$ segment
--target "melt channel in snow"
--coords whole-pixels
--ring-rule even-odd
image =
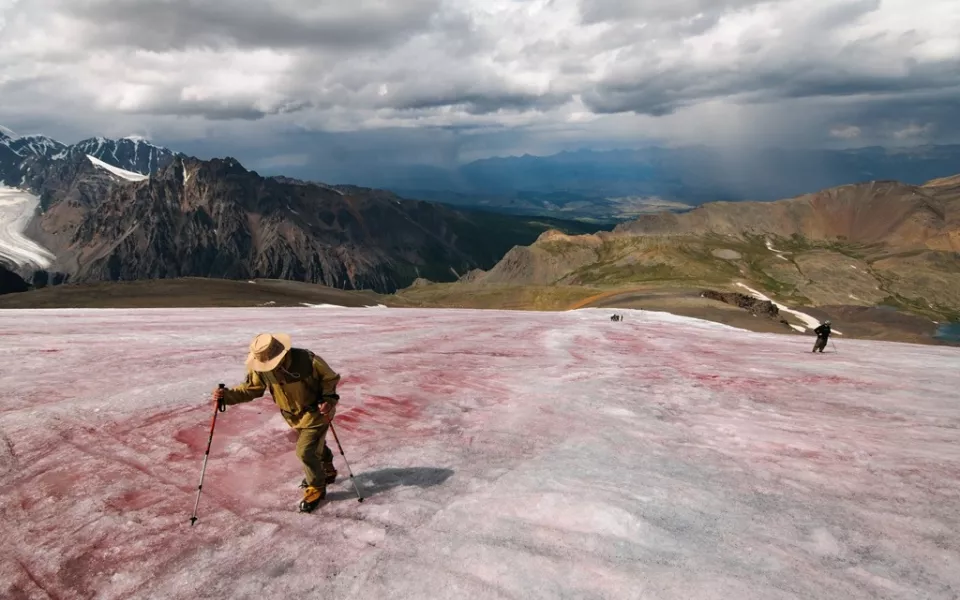
[[[0,365],[0,598],[192,599],[197,598],[327,598],[372,599],[555,598],[797,600],[954,598],[960,590],[960,349],[849,339],[840,353],[811,354],[805,338],[757,333],[657,312],[621,310],[626,321],[610,322],[608,310],[587,309],[565,312],[327,308],[0,311],[0,335],[7,358]],[[366,502],[359,504],[331,435],[340,479],[328,490],[328,503],[309,515],[296,513],[301,475],[293,435],[268,397],[219,413],[196,525],[189,525],[212,414],[210,392],[220,382],[241,382],[248,342],[260,330],[289,332],[296,346],[317,350],[342,376],[336,429]]]

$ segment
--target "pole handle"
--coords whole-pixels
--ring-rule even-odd
[[[218,404],[217,409],[221,412],[225,412],[226,408],[226,405],[221,402],[218,401]],[[219,383],[219,389],[223,390],[226,387],[224,383]]]

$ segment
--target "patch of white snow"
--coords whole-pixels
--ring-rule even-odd
[[[814,329],[820,325],[819,320],[807,314],[790,308],[773,300],[772,299],[742,283],[738,282],[737,285],[747,290],[756,298],[762,300],[771,302],[775,305],[782,311],[793,315],[805,324],[810,329]],[[840,331],[833,329],[832,332],[842,336]]]
[[[773,247],[771,242],[768,238],[765,242],[767,248],[773,252],[782,260],[789,261],[789,259],[785,256],[783,252]]]
[[[88,154],[87,158],[97,167],[107,171],[114,175],[126,180],[134,182],[139,182],[149,179],[149,175],[145,175],[125,170],[107,163],[93,156]]]

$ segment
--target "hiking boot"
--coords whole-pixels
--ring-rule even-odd
[[[308,513],[313,511],[324,499],[326,495],[326,492],[325,488],[318,488],[311,486],[307,486],[305,489],[303,498],[299,505],[299,511]]]
[[[325,484],[328,485],[333,484],[336,480],[337,475],[337,471],[333,470],[332,473],[326,473]],[[308,484],[305,478],[300,481],[299,488],[303,489],[308,487]]]
[[[332,463],[324,465],[325,481],[326,485],[329,485],[335,482],[337,477],[338,473],[333,464]]]

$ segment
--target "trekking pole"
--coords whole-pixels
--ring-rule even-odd
[[[364,499],[361,495],[353,474],[345,455],[337,435],[331,418],[330,424],[330,428],[342,457],[347,468],[350,479],[353,484],[358,497],[358,502],[362,503]]]
[[[198,490],[197,498],[191,519],[190,519],[192,527],[197,519],[197,510],[199,503],[205,471],[211,447],[216,420],[218,412],[225,412],[225,406],[221,402],[217,401],[215,405],[211,425],[207,448],[204,457]],[[219,389],[225,389],[225,384],[219,383]]]
[[[831,347],[833,348],[835,353],[837,353],[837,351],[836,347],[833,343],[833,340],[830,340]]]

